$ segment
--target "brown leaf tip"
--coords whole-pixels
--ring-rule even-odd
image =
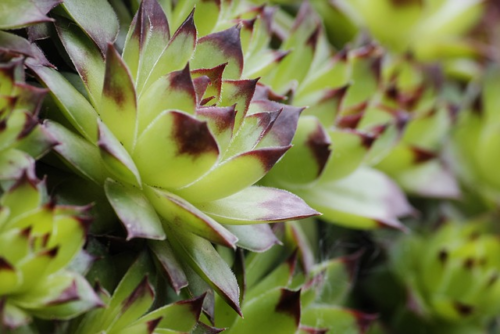
[[[301,290],[296,291],[285,289],[281,289],[281,294],[280,299],[275,309],[277,312],[284,313],[290,315],[294,319],[297,326],[299,325],[301,314],[301,307],[300,302]]]
[[[438,256],[439,261],[444,265],[447,262],[449,255],[447,251],[443,249],[439,251]]]
[[[318,165],[318,170],[317,175],[320,176],[330,156],[331,152],[330,146],[331,142],[329,137],[323,127],[320,123],[318,123],[315,130],[309,135],[306,142],[306,146],[310,149]]]
[[[156,329],[159,324],[163,318],[161,317],[159,317],[159,318],[151,320],[147,322],[147,330],[149,334],[153,334],[155,329]]]
[[[470,305],[465,304],[457,301],[456,300],[453,304],[453,305],[455,309],[459,314],[463,316],[467,316],[471,315],[474,311],[474,307]]]
[[[173,137],[175,138],[177,145],[177,155],[189,155],[195,158],[202,154],[211,152],[215,154],[219,153],[218,147],[216,142],[209,130],[207,123],[199,121],[185,114],[178,112],[173,112],[172,114],[174,118],[174,130]]]
[[[155,294],[153,289],[149,282],[148,275],[146,275],[134,290],[131,294],[123,303],[124,310],[130,307],[134,302],[142,296],[148,294],[154,297]]]
[[[0,272],[1,270],[8,271],[6,270],[13,271],[14,271],[14,267],[5,259],[6,258],[0,257]]]
[[[349,310],[350,313],[355,317],[357,325],[359,329],[361,334],[364,334],[370,327],[373,322],[377,319],[378,319],[378,315],[376,314],[368,314],[364,313],[354,310]]]
[[[270,170],[276,163],[285,153],[289,149],[292,147],[289,144],[288,146],[272,148],[268,148],[251,151],[245,154],[251,155],[257,158],[261,163],[263,167],[266,172]]]
[[[414,156],[413,159],[415,164],[419,164],[427,162],[435,158],[436,158],[436,154],[430,151],[416,147],[411,147],[411,151],[412,151]]]

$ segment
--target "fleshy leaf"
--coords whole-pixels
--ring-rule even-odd
[[[412,214],[412,209],[405,197],[397,185],[392,182],[389,178],[380,172],[364,167],[359,169],[347,177],[337,181],[321,183],[317,183],[314,188],[297,190],[296,193],[310,205],[323,213],[322,219],[351,227],[366,229],[381,227],[390,227],[404,229],[396,217]]]
[[[97,107],[101,98],[105,68],[104,59],[100,49],[94,43],[79,27],[68,20],[58,18],[56,29],[65,49],[69,56],[82,80],[89,95],[90,100],[93,106]]]
[[[40,79],[49,89],[57,105],[66,118],[85,138],[94,143],[97,141],[97,120],[98,116],[95,110],[83,95],[63,77],[60,73],[53,69],[33,64],[28,62],[30,67]]]
[[[301,317],[300,302],[300,291],[293,291],[285,289],[274,289],[256,298],[251,302],[244,305],[243,310],[245,318],[238,318],[233,326],[229,329],[228,333],[249,334],[257,333],[262,330],[262,323],[267,324],[265,329],[276,334],[286,334],[295,333],[299,327],[299,321]]]
[[[173,251],[168,242],[156,241],[150,241],[149,243],[150,249],[155,253],[156,257],[168,278],[171,285],[175,292],[179,294],[182,288],[188,287],[188,282],[185,274],[180,263],[173,252]]]
[[[319,213],[312,209],[300,198],[286,191],[279,189],[264,187],[253,186],[244,189],[237,193],[228,197],[219,200],[197,204],[197,207],[212,217],[225,224],[232,224],[239,225],[263,222],[273,222],[297,219],[318,215]]]
[[[105,172],[101,164],[101,159],[98,148],[92,145],[87,141],[78,135],[70,131],[61,125],[55,122],[47,120],[44,124],[45,127],[57,141],[59,143],[54,149],[72,168],[82,175],[98,184],[103,184],[105,177]]]
[[[305,109],[281,104],[275,102],[263,100],[258,101],[253,101],[251,107],[252,113],[262,111],[278,110],[283,109],[279,116],[274,123],[273,127],[266,134],[258,145],[259,148],[267,147],[286,146],[291,143],[296,131],[300,113]]]
[[[191,58],[196,45],[196,39],[197,33],[193,18],[193,13],[191,13],[184,22],[174,34],[161,54],[151,70],[144,84],[144,86],[139,89],[139,92],[145,91],[162,76],[163,76],[173,71],[177,71],[185,68]]]
[[[282,181],[297,184],[310,182],[316,179],[322,172],[330,157],[331,150],[330,147],[330,138],[326,131],[316,118],[311,116],[302,116],[299,120],[296,134],[292,142],[294,146],[270,172],[269,177],[277,178]]]
[[[121,181],[131,184],[140,188],[142,187],[139,172],[130,155],[104,123],[99,122],[99,139],[98,144],[99,150],[104,166],[108,169],[109,173]]]
[[[237,25],[226,30],[208,35],[199,39],[197,45],[191,64],[193,68],[210,68],[227,62],[228,64],[225,69],[223,76],[226,79],[240,79],[243,69],[243,56],[240,38],[240,29]]]
[[[181,198],[173,194],[150,187],[146,187],[144,192],[157,211],[166,221],[173,228],[181,228],[186,231],[196,234],[213,242],[221,244],[225,246],[234,248],[238,239],[216,221],[206,215],[193,205]]]
[[[247,113],[251,101],[254,94],[257,83],[257,80],[224,80],[222,86],[222,92],[221,101],[218,106],[230,106],[235,105],[236,113],[237,111],[235,122],[235,129],[239,129],[240,126]],[[282,109],[278,107],[274,109],[261,110],[264,111],[276,111]]]
[[[175,190],[176,193],[195,202],[207,202],[223,198],[242,190],[253,184],[262,178],[291,146],[286,147],[266,148],[243,153],[223,162],[216,167],[212,169],[200,179],[185,187]]]
[[[108,178],[105,183],[105,187],[106,195],[117,215],[125,226],[128,234],[127,239],[131,239],[137,237],[162,240],[166,237],[160,220],[155,211],[143,193],[138,189],[132,186],[122,184]]]
[[[65,0],[63,6],[69,14],[86,33],[96,44],[100,49],[103,56],[106,52],[108,43],[113,43],[119,31],[119,23],[116,15],[110,4],[104,0],[91,0],[87,1],[71,0]]]
[[[227,265],[210,243],[209,241],[189,233],[189,234],[169,228],[167,231],[170,237],[170,241],[177,254],[180,254],[185,261],[190,264],[197,274],[201,276],[237,313],[241,314],[239,303],[239,287],[236,278]]]
[[[225,152],[230,142],[232,137],[236,113],[235,106],[229,107],[201,107],[196,110],[196,115],[199,120],[206,121],[209,129],[215,138],[221,152]]]
[[[161,54],[165,46],[170,41],[170,32],[168,22],[165,13],[157,0],[145,0],[141,2],[139,9],[134,18],[132,23],[125,43],[124,58],[132,72],[132,76],[137,84],[138,91],[140,91]]]
[[[281,243],[276,237],[270,227],[266,224],[256,224],[254,225],[225,225],[225,228],[228,230],[238,238],[237,246],[241,248],[249,250],[255,252],[262,252],[266,251],[274,245]]]
[[[200,315],[205,295],[198,296],[200,297],[187,300],[180,301],[173,304],[167,305],[149,313],[137,321],[137,323],[142,323],[156,319],[161,318],[158,324],[158,328],[182,332],[191,332],[195,327]]]
[[[62,2],[61,0],[48,0],[34,3],[32,0],[23,0],[19,1],[15,0],[5,0],[2,4],[2,9],[0,12],[0,29],[17,29],[29,25],[42,22],[48,22],[53,21],[45,15],[53,8]]]
[[[219,152],[217,144],[206,123],[202,122],[187,114],[176,111],[165,111],[157,117],[153,123],[142,133],[138,140],[132,156],[141,174],[143,181],[150,185],[170,189],[183,186],[195,180],[208,171],[218,160]]]
[[[376,318],[375,316],[360,313],[356,311],[328,306],[321,306],[312,306],[304,310],[301,319],[302,324],[312,326],[329,329],[333,332],[343,331],[355,333],[365,333],[369,326]]]
[[[137,127],[137,104],[134,84],[126,66],[114,47],[110,45],[107,50],[106,63],[106,74],[105,74],[99,113],[101,119],[126,149],[130,151],[135,143]]]
[[[143,93],[140,97],[138,110],[140,110],[139,119],[139,133],[142,133],[149,124],[164,111],[170,109],[176,109],[190,114],[194,114],[196,107],[196,94],[190,74],[189,64],[183,70],[170,73],[160,78]],[[158,96],[162,97],[160,100]]]

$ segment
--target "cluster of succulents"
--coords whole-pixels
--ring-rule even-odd
[[[496,171],[500,141],[499,97],[500,73],[496,48],[495,4],[478,0],[325,0],[264,2],[257,0],[15,0],[4,0],[0,5],[0,334],[54,334],[271,333],[294,334],[326,333],[353,334],[405,333],[488,334],[500,329],[500,272],[497,213],[500,202],[500,180]]]

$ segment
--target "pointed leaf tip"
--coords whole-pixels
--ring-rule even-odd
[[[278,303],[276,306],[276,311],[290,315],[294,320],[296,325],[298,326],[300,321],[301,310],[300,299],[301,294],[301,290],[296,291],[285,289],[281,289],[281,295]]]

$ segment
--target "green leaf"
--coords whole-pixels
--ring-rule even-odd
[[[228,331],[229,334],[252,334],[257,333],[262,330],[262,324],[266,323],[266,330],[276,334],[286,334],[295,333],[298,329],[301,316],[300,303],[300,291],[297,292],[285,289],[274,289],[250,301],[243,306],[243,312],[246,318],[237,318],[235,323]]]
[[[241,225],[255,223],[284,221],[303,218],[318,215],[319,213],[312,209],[300,198],[284,190],[265,187],[253,186],[244,189],[235,194],[219,200],[197,204],[197,207],[212,217],[225,224],[230,224]]]
[[[134,84],[126,66],[114,47],[110,45],[107,50],[106,63],[106,72],[104,79],[101,102],[99,109],[99,115],[102,120],[125,148],[130,152],[135,144],[137,133],[137,104]]]
[[[171,190],[189,184],[207,172],[218,160],[219,150],[214,138],[210,132],[206,123],[202,122],[187,114],[176,111],[163,111],[141,135],[132,154],[144,182],[152,186],[160,187]]]
[[[226,30],[208,35],[199,39],[196,48],[191,64],[192,68],[211,68],[224,63],[228,63],[224,72],[223,77],[225,79],[240,79],[243,69],[243,57],[240,38],[240,29],[237,25]]]
[[[124,182],[141,188],[142,186],[141,178],[138,170],[134,162],[125,148],[121,144],[110,130],[106,126],[103,122],[99,122],[99,139],[98,143],[99,151],[103,164],[107,168],[109,173],[119,180]]]
[[[59,143],[54,149],[72,169],[76,171],[80,175],[100,185],[103,184],[106,176],[105,171],[101,163],[101,158],[99,153],[99,149],[80,136],[67,129],[58,123],[46,119],[44,126]]]
[[[200,316],[204,298],[206,296],[202,295],[193,299],[180,301],[173,304],[167,305],[151,312],[139,319],[136,323],[142,323],[154,320],[159,318],[161,319],[156,327],[163,329],[168,329],[183,332],[191,332],[195,327]]]
[[[303,188],[295,192],[314,208],[323,213],[322,218],[330,222],[356,228],[370,229],[384,226],[403,229],[396,217],[410,214],[412,210],[401,190],[386,176],[382,173],[363,166],[347,177],[338,181],[321,183],[317,183],[314,188]]]
[[[138,89],[139,92],[145,91],[161,77],[173,71],[177,71],[185,68],[192,56],[195,49],[197,33],[193,18],[193,13],[191,13],[184,22],[174,34],[161,54],[151,70],[143,86]]]
[[[125,61],[128,65],[131,71],[132,76],[137,84],[139,92],[143,85],[170,39],[170,32],[166,16],[163,10],[157,0],[144,0],[141,3],[138,11],[134,17],[127,36],[123,53]]]
[[[79,27],[68,20],[59,17],[56,25],[56,29],[65,49],[74,65],[84,84],[92,104],[96,109],[101,99],[105,69],[104,57],[99,49],[94,43]]]
[[[364,333],[369,326],[371,322],[375,320],[375,317],[346,309],[329,306],[321,306],[313,306],[305,309],[302,314],[301,323],[305,325],[323,328],[327,328],[331,331],[346,334],[355,334]]]
[[[172,237],[169,239],[172,246],[181,257],[226,301],[237,313],[241,314],[239,303],[239,295],[240,293],[238,284],[234,275],[226,263],[212,246],[209,241],[189,233],[185,233],[184,231],[168,227],[167,231]]]
[[[138,238],[136,237],[161,240],[166,238],[161,222],[155,210],[147,198],[141,190],[129,185],[125,185],[110,179],[106,179],[105,186],[106,195],[116,213],[124,225],[128,234],[126,239]]]
[[[211,241],[234,249],[238,239],[216,221],[206,215],[193,205],[181,198],[171,193],[150,187],[145,187],[145,193],[148,198],[157,211],[171,228],[180,229],[191,232]]]
[[[156,241],[149,241],[148,244],[150,248],[154,253],[161,267],[164,271],[170,283],[176,294],[180,293],[182,288],[188,287],[188,282],[185,274],[181,264],[175,255],[174,252],[168,242]]]
[[[173,72],[161,77],[142,94],[139,99],[139,126],[138,131],[141,135],[149,125],[166,110],[173,109],[185,112],[189,114],[194,114],[196,106],[196,94],[189,70],[189,64],[184,69],[180,71]],[[162,96],[161,100],[157,96]]]
[[[175,191],[179,195],[193,202],[207,202],[223,198],[229,196],[250,186],[262,178],[271,168],[276,162],[289,148],[289,145],[285,147],[267,148],[255,150],[240,154],[219,164],[202,177],[191,184]]]
[[[34,164],[34,159],[27,154],[19,150],[13,149],[5,151],[0,154],[0,180],[17,180],[25,171],[30,169]]]
[[[30,67],[40,79],[50,90],[50,92],[60,110],[69,122],[88,140],[93,143],[97,141],[97,120],[98,116],[95,110],[82,94],[65,79],[59,72],[54,69],[31,64]]]
[[[312,182],[320,176],[331,155],[331,151],[330,147],[331,143],[330,138],[326,131],[316,118],[311,116],[302,116],[299,120],[296,134],[292,142],[294,146],[271,171],[268,177],[276,179],[280,182],[295,184],[300,184]],[[337,146],[337,142],[335,142],[335,149]]]
[[[276,237],[268,224],[256,224],[254,225],[225,225],[224,227],[228,230],[234,235],[238,238],[237,246],[241,248],[255,252],[262,252],[266,251],[274,245],[276,244],[280,244],[280,241]]]
[[[100,49],[102,54],[105,54],[109,43],[113,43],[119,31],[119,23],[116,15],[110,4],[105,0],[91,0],[87,1],[71,0],[65,0],[63,6],[63,7],[73,19],[97,45]]]
[[[4,0],[1,6],[0,15],[0,29],[17,29],[25,26],[42,22],[48,22],[53,21],[45,15],[53,8],[62,2],[61,0],[49,0],[34,3],[32,0],[23,0],[19,1],[13,0]]]

